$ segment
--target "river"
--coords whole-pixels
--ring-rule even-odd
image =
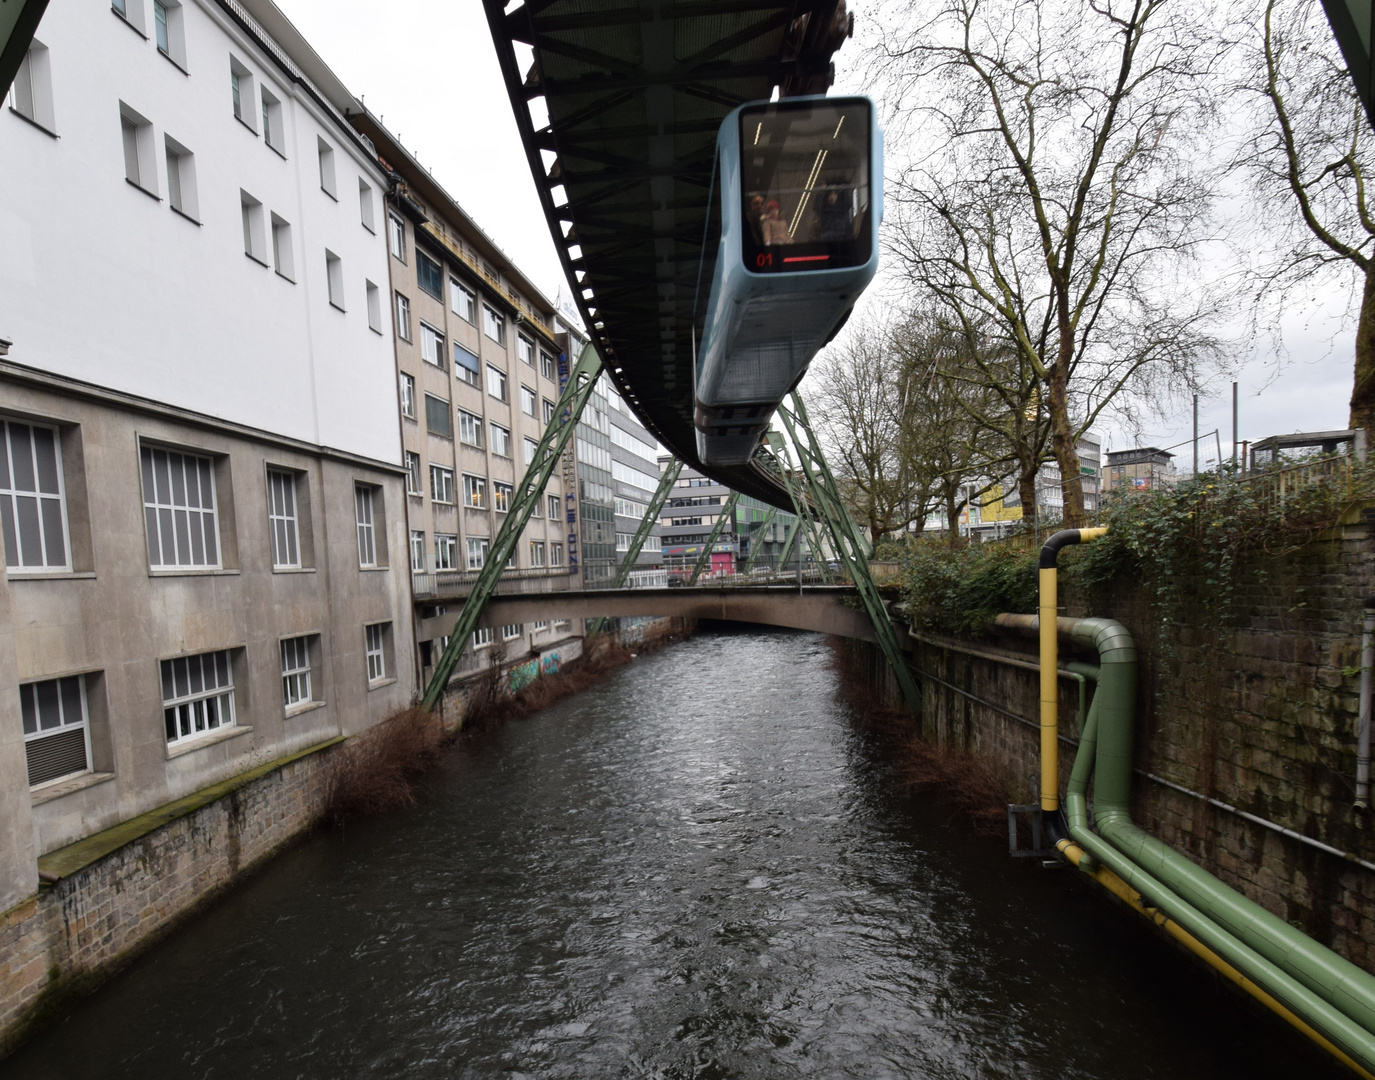
[[[310,837],[246,881],[0,1065],[5,1078],[412,1078],[787,1077],[1250,1080],[1347,1076],[1278,1022],[1219,989],[1196,967],[1070,876],[1009,858],[998,839],[974,835],[931,795],[904,793],[839,696],[824,637],[753,630],[704,634],[636,662],[582,695],[458,744],[412,808]]]

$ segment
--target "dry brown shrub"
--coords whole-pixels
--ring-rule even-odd
[[[1009,784],[989,762],[971,751],[934,744],[922,739],[917,721],[909,714],[885,703],[873,689],[843,639],[831,637],[832,666],[839,676],[843,696],[850,704],[861,727],[875,735],[896,767],[897,780],[912,790],[931,789],[942,803],[948,805],[983,835],[1004,835],[1007,827],[1007,806],[1011,801]]]
[[[336,751],[330,765],[326,813],[329,820],[337,824],[356,817],[376,814],[415,803],[414,783],[438,764],[447,740],[440,717],[417,707],[410,707],[395,713],[353,739]]]

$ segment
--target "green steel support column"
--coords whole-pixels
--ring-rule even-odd
[[[793,505],[797,518],[786,542],[780,566],[786,565],[792,553],[800,528],[806,537],[810,552],[814,558],[817,570],[827,584],[832,580],[829,570],[821,556],[821,549],[813,530],[812,517],[803,494],[793,487],[791,459],[782,433],[771,430],[766,435],[766,442],[775,459],[773,463],[780,473],[784,486]]]
[[[7,95],[20,66],[30,47],[35,33],[47,6],[49,0],[0,0],[0,98]]]
[[[821,448],[811,429],[805,408],[798,393],[790,394],[791,408],[780,406],[778,412],[802,461],[802,474],[813,502],[821,512],[834,545],[839,562],[849,572],[908,707],[914,712],[920,710],[920,694],[900,648],[895,630],[868,567],[869,548],[846,512],[837,487],[822,454]],[[811,466],[813,461],[819,466],[815,474]]]
[[[644,543],[659,517],[661,509],[678,478],[682,468],[682,462],[675,458],[663,474],[629,547],[617,571],[612,587],[616,589],[624,588],[630,572],[634,569]],[[589,639],[601,630],[606,617],[597,617],[588,624],[586,635]]]
[[[750,554],[743,571],[748,574],[753,568],[757,558],[760,545],[754,540],[757,536],[770,528],[774,521],[778,512],[777,508],[770,506],[765,518],[751,533]]]
[[[422,708],[432,709],[440,700],[455,666],[468,643],[488,600],[492,594],[556,466],[573,435],[578,421],[603,365],[595,348],[590,342],[583,349],[569,376],[554,416],[538,444],[533,461],[516,487],[509,512],[489,550],[487,559],[451,633],[449,643],[438,660],[422,701]]]
[[[688,583],[691,586],[696,584],[704,568],[709,564],[712,551],[722,531],[727,518],[733,519],[736,505],[739,497],[738,492],[732,491],[726,503],[721,512],[703,551],[699,557]]]

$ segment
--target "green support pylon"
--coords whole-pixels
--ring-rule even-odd
[[[490,548],[478,578],[458,617],[447,645],[437,662],[422,702],[422,708],[432,709],[441,699],[450,677],[475,628],[488,600],[491,596],[557,464],[573,435],[578,421],[603,365],[595,348],[590,342],[583,349],[560,397],[554,416],[538,444],[532,463],[516,486],[507,516]]]
[[[759,552],[760,544],[756,542],[756,538],[770,527],[776,518],[778,511],[777,507],[770,506],[764,520],[751,531],[750,553],[744,568],[745,573],[750,573],[754,567]]]
[[[785,545],[784,554],[779,565],[784,565],[791,556],[799,531],[806,538],[809,551],[812,555],[818,572],[827,584],[833,580],[823,558],[820,545],[813,529],[812,513],[808,507],[805,496],[793,487],[791,459],[782,433],[771,430],[766,435],[767,448],[774,458],[772,466],[777,469],[797,515],[797,519]]]
[[[712,551],[719,538],[727,518],[733,519],[735,509],[739,496],[738,492],[732,491],[715,524],[708,540],[701,554],[698,559],[688,583],[689,587],[696,584],[705,566],[709,564]]]
[[[623,589],[630,573],[634,569],[644,543],[658,519],[663,505],[676,482],[682,469],[682,462],[675,458],[663,474],[629,547],[617,571],[612,588]],[[598,617],[587,624],[586,636],[590,638],[601,630],[606,617]]]
[[[798,393],[790,394],[791,409],[781,404],[778,411],[802,462],[802,476],[813,503],[821,513],[841,564],[848,571],[873,626],[881,649],[889,663],[905,701],[914,713],[920,710],[921,699],[919,690],[898,644],[896,632],[869,570],[868,561],[870,549],[848,514],[818,442],[811,428],[805,408]]]

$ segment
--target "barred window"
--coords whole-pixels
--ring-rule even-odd
[[[229,651],[220,651],[161,661],[161,669],[166,740],[169,745],[177,745],[235,724],[234,691]]]
[[[282,640],[280,644],[284,705],[287,709],[294,705],[312,701],[311,670],[309,655],[309,638],[304,636]]]
[[[291,568],[301,566],[296,500],[296,477],[291,473],[275,470],[268,470],[269,520],[274,568]]]
[[[55,428],[0,420],[0,520],[3,530],[6,564],[11,570],[65,569],[69,567],[58,433]]]
[[[29,785],[34,786],[88,771],[91,762],[88,717],[84,676],[79,675],[21,685],[19,689]]]
[[[182,567],[219,568],[218,531],[213,465],[209,458],[144,446],[141,451],[143,488],[150,566],[154,569],[172,569]]]

